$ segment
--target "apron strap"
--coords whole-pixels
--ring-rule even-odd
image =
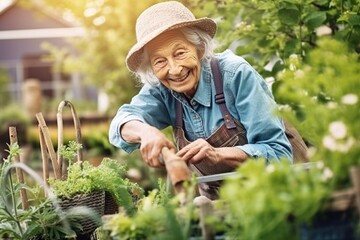
[[[223,81],[222,76],[220,72],[218,60],[216,58],[212,58],[212,59],[210,63],[215,85],[216,92],[215,97],[215,101],[220,107],[227,129],[231,129],[236,128],[234,121],[229,112],[227,108],[225,103],[225,99],[223,91]]]

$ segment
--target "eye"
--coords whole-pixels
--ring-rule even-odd
[[[165,66],[166,64],[166,60],[164,59],[157,59],[153,61],[153,66],[157,68],[161,68]]]
[[[180,50],[178,51],[177,51],[175,55],[177,56],[175,57],[183,57],[186,53],[186,51],[184,50]]]

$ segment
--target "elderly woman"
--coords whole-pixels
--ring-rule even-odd
[[[126,59],[127,68],[143,82],[143,87],[130,103],[121,106],[111,123],[109,134],[110,143],[130,153],[139,147],[143,159],[149,166],[159,167],[163,164],[159,161],[162,149],[166,147],[173,150],[178,149],[177,154],[199,175],[207,175],[232,171],[248,159],[264,158],[271,162],[286,159],[292,162],[292,148],[286,135],[282,121],[274,115],[276,104],[263,78],[242,58],[228,50],[217,54],[213,53],[213,40],[216,30],[216,23],[208,18],[196,19],[192,13],[179,2],[171,1],[156,4],[144,11],[137,19],[136,28],[137,43],[131,48]],[[200,185],[200,193],[212,199],[216,199],[219,181]],[[160,130],[169,126],[173,127],[176,147]]]

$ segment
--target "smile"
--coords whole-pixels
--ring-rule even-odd
[[[186,75],[182,76],[181,78],[173,79],[169,79],[170,81],[177,82],[182,82],[183,81],[189,76],[190,72],[189,70]]]

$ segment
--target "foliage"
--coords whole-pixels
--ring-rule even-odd
[[[9,145],[9,155],[0,166],[1,167],[0,178],[1,193],[0,204],[0,237],[3,238],[3,237],[11,239],[36,239],[41,236],[44,239],[61,239],[74,237],[75,232],[63,224],[64,221],[70,221],[67,217],[71,216],[71,212],[68,216],[60,217],[58,214],[49,198],[43,198],[40,194],[39,188],[22,185],[14,181],[12,173],[6,174],[12,166],[13,159],[16,155],[20,154],[21,150],[17,144]],[[28,199],[31,204],[27,209],[20,208],[19,196],[20,196],[19,192],[21,188],[25,189],[34,196],[34,199]],[[76,222],[72,222],[73,230],[78,227]]]
[[[13,124],[19,124],[25,126],[25,127],[30,125],[31,121],[31,120],[28,115],[23,112],[21,107],[18,106],[20,105],[14,104],[10,104],[4,107],[3,107],[0,113],[0,131],[6,131],[9,126]]]
[[[308,51],[317,47],[317,40],[320,35],[327,34],[347,44],[349,48],[359,53],[360,49],[360,0],[289,0],[285,1],[279,0],[272,1],[256,0],[246,0],[242,1],[230,0],[211,1],[205,0],[188,0],[186,2],[195,7],[196,13],[201,16],[210,16],[218,20],[218,32],[216,38],[221,45],[221,49],[230,48],[234,49],[237,54],[246,58],[264,77],[275,76],[278,71],[282,69],[284,64],[290,55],[294,54],[305,56]],[[277,63],[274,68],[272,66],[276,61]],[[268,68],[263,68],[268,64]]]
[[[98,190],[108,191],[113,194],[118,204],[122,207],[126,209],[128,213],[132,213],[135,208],[134,198],[142,195],[143,193],[142,189],[136,184],[123,177],[126,171],[125,165],[121,164],[117,161],[109,158],[104,158],[99,166],[96,167],[92,165],[87,161],[71,163],[71,160],[67,170],[67,176],[65,180],[61,179],[49,178],[49,183],[52,187],[56,195],[60,197],[70,198],[77,194],[88,193]],[[65,147],[62,152],[70,151],[71,152],[76,151],[77,148],[70,147]],[[70,142],[68,146],[76,145],[78,143]],[[73,157],[74,155],[66,153],[65,155]]]
[[[288,62],[288,67],[277,76],[281,80],[276,84],[278,101],[285,105],[281,113],[295,123],[304,136],[313,146],[311,159],[314,161],[322,160],[334,170],[335,180],[335,185],[338,187],[350,183],[348,170],[351,165],[360,165],[360,140],[358,132],[360,125],[358,120],[360,117],[360,95],[358,90],[360,86],[359,78],[360,74],[360,66],[357,60],[358,56],[350,51],[344,43],[329,38],[325,38],[317,42],[318,48],[311,51],[305,59],[297,55],[292,55]]]
[[[177,197],[171,198],[166,190],[165,186],[160,179],[159,182],[159,189],[154,189],[146,196],[140,200],[136,214],[132,216],[129,216],[123,213],[116,214],[108,221],[107,221],[103,227],[104,230],[110,231],[110,236],[106,239],[119,239],[123,240],[148,239],[189,239],[192,221],[195,217],[194,212],[194,206],[190,203],[184,206],[180,206]]]
[[[160,0],[142,1],[135,1],[127,0],[119,1],[115,0],[103,1],[88,0],[70,1],[43,0],[43,3],[48,7],[62,13],[84,27],[86,33],[83,38],[72,39],[70,42],[76,50],[77,54],[76,56],[66,53],[61,50],[57,51],[53,47],[51,52],[60,57],[63,62],[63,67],[62,71],[69,72],[78,72],[82,73],[86,81],[104,91],[110,96],[111,106],[116,108],[123,103],[128,102],[137,91],[131,75],[127,69],[125,63],[125,58],[129,49],[135,42],[135,21],[138,16],[145,8]]]
[[[66,145],[62,145],[58,150],[60,155],[64,157],[66,159],[68,159],[70,165],[71,164],[72,164],[77,154],[77,151],[81,149],[82,149],[82,144],[78,144],[77,142],[73,141],[68,141],[70,142]]]
[[[324,203],[330,192],[328,180],[332,175],[330,170],[325,167],[323,163],[319,162],[312,168],[305,171],[301,165],[295,166],[291,166],[285,162],[266,165],[266,161],[261,160],[250,161],[242,165],[237,171],[238,175],[235,177],[227,179],[224,185],[221,189],[220,203],[226,203],[215,206],[224,209],[224,223],[218,222],[216,223],[225,226],[226,234],[232,239],[294,239],[299,229],[300,224],[310,221],[314,215],[320,211],[324,207]]]
[[[9,103],[10,97],[7,90],[6,92],[6,90],[8,87],[9,81],[9,77],[7,72],[1,65],[0,68],[0,87],[1,91],[0,98],[0,104],[1,106],[5,106]]]

